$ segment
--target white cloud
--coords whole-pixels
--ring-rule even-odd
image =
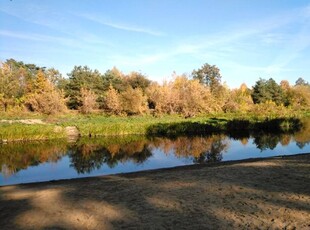
[[[62,45],[69,46],[77,47],[81,47],[81,45],[73,39],[68,39],[66,38],[53,36],[43,35],[35,33],[21,33],[13,31],[4,30],[0,30],[0,35],[14,38],[28,40],[32,41],[49,42],[54,42]]]
[[[165,35],[161,32],[147,28],[141,27],[134,25],[128,25],[128,24],[112,22],[104,19],[98,16],[86,14],[74,14],[81,17],[101,24],[106,26],[121,30],[125,30],[126,31],[142,33],[155,36],[162,36]]]

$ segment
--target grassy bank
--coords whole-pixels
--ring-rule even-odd
[[[233,114],[219,114],[215,116],[208,115],[185,119],[184,117],[178,116],[166,116],[160,117],[144,116],[122,117],[88,116],[65,117],[58,119],[58,123],[64,126],[76,126],[82,136],[111,135],[123,135],[132,134],[173,136],[174,135],[203,134],[222,132],[249,131],[256,131],[260,130],[270,132],[292,132],[298,130],[301,126],[301,118],[310,116],[301,115],[296,117],[271,118],[267,117],[249,116]]]
[[[225,114],[202,116],[186,119],[180,116],[172,116],[174,115],[160,117],[146,116],[120,117],[109,117],[101,115],[94,115],[88,116],[76,114],[68,114],[63,116],[53,117],[41,117],[45,124],[33,124],[11,123],[0,122],[0,140],[4,141],[49,139],[62,138],[66,137],[65,127],[70,126],[74,126],[78,129],[80,136],[101,136],[138,134],[156,136],[169,136],[216,133],[227,133],[232,134],[240,132],[260,131],[273,132],[293,132],[301,128],[301,117],[309,117],[309,114],[300,114],[300,116],[277,118],[250,116],[249,115]]]
[[[39,140],[54,139],[60,138],[64,138],[67,136],[62,128],[58,128],[53,124],[26,124],[16,123],[10,124],[4,123],[0,123],[0,142],[15,141]]]

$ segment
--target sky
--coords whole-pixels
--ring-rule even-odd
[[[145,74],[149,79],[161,82],[172,79],[173,72],[190,75],[193,70],[199,68],[206,63],[217,66],[221,71],[222,81],[232,88],[239,87],[243,82],[252,87],[259,78],[267,79],[272,78],[279,82],[286,78],[292,85],[300,77],[310,81],[310,0],[144,0],[7,0],[0,0],[0,61],[12,58],[25,63],[31,63],[49,68],[53,67],[57,69],[65,76],[77,65],[86,65],[103,73],[115,66],[126,74],[135,71]]]

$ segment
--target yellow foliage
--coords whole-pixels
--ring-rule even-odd
[[[79,109],[83,114],[88,114],[92,112],[97,108],[97,103],[96,101],[97,97],[95,93],[90,90],[83,88],[81,88],[81,95],[80,97],[82,104]]]

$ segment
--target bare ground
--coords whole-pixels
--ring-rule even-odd
[[[0,119],[0,123],[8,123],[10,124],[15,123],[30,124],[47,124],[40,119],[26,119],[12,120],[8,120],[2,119],[1,121]]]
[[[223,163],[207,166],[194,166],[127,174],[32,184],[0,187],[0,229],[310,229],[310,154],[297,156]]]

